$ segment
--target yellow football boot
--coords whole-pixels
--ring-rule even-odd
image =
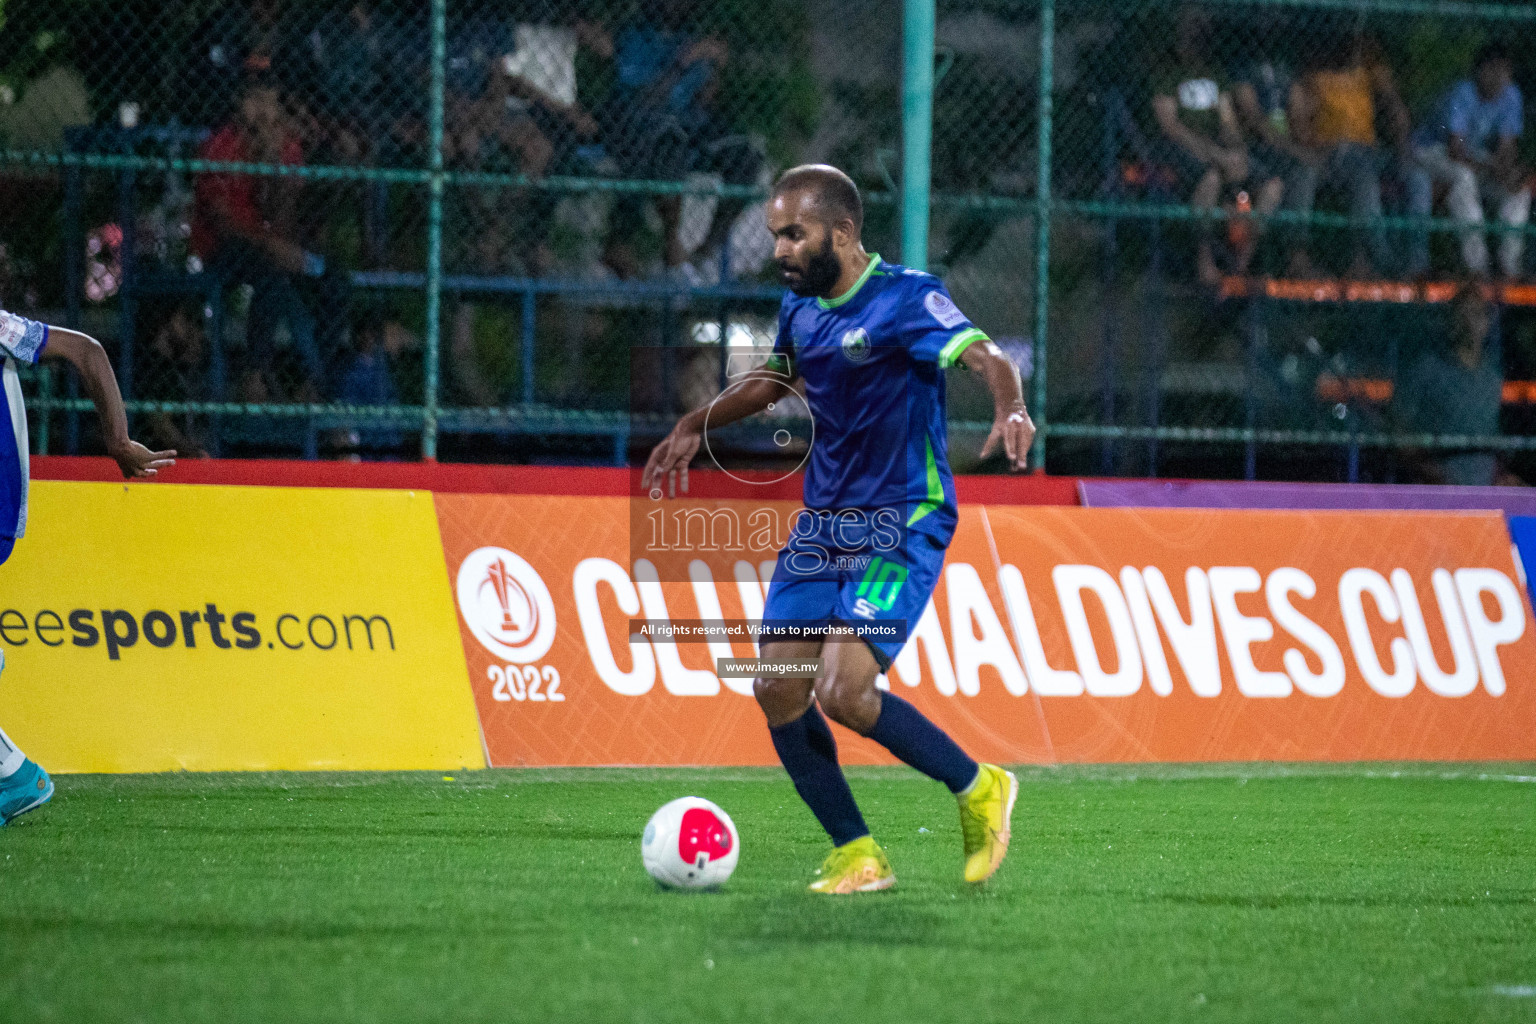
[[[965,857],[964,877],[967,883],[980,883],[991,877],[1006,856],[1011,836],[1011,819],[1018,793],[1017,779],[1012,773],[992,764],[981,764],[979,768],[979,776],[970,790],[958,796]]]
[[[827,857],[818,871],[816,878],[808,887],[811,892],[827,894],[845,894],[883,890],[895,885],[895,875],[884,852],[871,836],[865,836],[834,849]]]

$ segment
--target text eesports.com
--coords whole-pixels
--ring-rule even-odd
[[[126,650],[142,647],[161,649],[176,647],[250,651],[264,648],[274,650],[396,650],[396,640],[392,624],[384,615],[279,613],[264,628],[262,617],[251,611],[222,612],[212,601],[198,610],[150,610],[138,615],[128,610],[75,608],[65,612],[43,609],[29,615],[17,609],[0,609],[0,644],[14,649],[36,642],[48,647],[104,647],[110,660],[120,660]]]

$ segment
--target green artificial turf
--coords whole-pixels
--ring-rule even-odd
[[[937,785],[904,770],[855,770],[852,785],[899,875],[896,890],[841,899],[802,892],[827,843],[779,771],[500,771],[442,774],[63,776],[54,803],[0,830],[0,1021],[129,1021],[832,1021],[1536,1021],[1536,768],[1507,766],[1105,768],[1023,769],[1013,853],[991,885],[971,892],[960,883],[959,833],[953,802]],[[655,806],[689,792],[715,799],[733,815],[743,835],[741,865],[722,893],[659,892],[639,865],[639,832]]]

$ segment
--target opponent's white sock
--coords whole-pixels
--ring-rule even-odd
[[[0,780],[7,778],[20,769],[26,759],[22,752],[1,729],[0,732]]]
[[[15,773],[25,761],[25,756],[1,729],[0,732],[0,779],[4,779]],[[4,651],[0,649],[0,673],[4,670],[5,660]]]

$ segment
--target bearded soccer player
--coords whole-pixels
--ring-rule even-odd
[[[8,439],[0,427],[0,565],[6,561],[26,528],[29,448],[27,426],[16,362],[34,364],[44,357],[66,360],[75,366],[98,411],[108,454],[116,461],[126,478],[155,476],[158,470],[174,464],[175,451],[153,452],[129,438],[126,415],[111,364],[101,346],[94,339],[77,332],[40,323],[0,310],[0,358],[3,362],[4,426],[11,432]],[[4,732],[0,730],[0,826],[50,800],[54,790],[48,774],[18,748]],[[4,668],[4,651],[0,649],[0,673]]]
[[[762,412],[797,378],[803,379],[815,432],[804,483],[804,505],[771,578],[760,638],[763,660],[822,660],[820,678],[759,677],[753,686],[776,750],[793,783],[835,845],[809,889],[838,894],[886,889],[896,880],[888,859],[870,834],[838,762],[835,741],[825,716],[883,745],[901,760],[947,786],[959,801],[966,881],[983,882],[997,870],[1008,849],[1017,782],[1011,772],[975,761],[909,702],[877,686],[927,605],[958,521],[954,482],[946,459],[945,369],[959,363],[983,377],[993,396],[997,416],[981,456],[1003,447],[1012,469],[1022,471],[1035,430],[1023,403],[1018,370],[953,303],[941,280],[885,261],[861,245],[862,202],[852,179],[829,165],[795,167],[778,179],[766,215],[787,294],[780,309],[776,345],[767,365],[727,389],[710,407],[688,413],[652,453],[641,480],[646,492],[663,478],[686,491],[688,466],[701,446],[703,425],[719,426]]]

